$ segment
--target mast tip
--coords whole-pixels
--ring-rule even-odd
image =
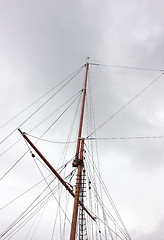
[[[89,62],[90,57],[86,57],[86,63],[90,63]]]

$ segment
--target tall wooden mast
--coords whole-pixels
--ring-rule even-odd
[[[78,134],[78,138],[75,158],[73,162],[73,167],[77,167],[77,177],[76,181],[75,194],[69,186],[48,161],[42,154],[35,146],[26,135],[26,133],[21,131],[22,130],[18,129],[22,135],[30,145],[36,152],[50,169],[64,186],[67,190],[74,198],[74,205],[72,217],[71,231],[70,236],[70,240],[75,240],[77,221],[78,214],[78,210],[79,204],[83,209],[95,222],[95,217],[92,216],[92,215],[84,205],[82,201],[81,202],[79,198],[80,196],[80,191],[82,180],[82,172],[84,165],[83,161],[84,143],[84,138],[80,137],[82,136],[82,132],[84,113],[85,104],[86,96],[86,92],[87,82],[88,76],[89,64],[87,61],[86,66],[86,71],[85,75],[83,93],[81,111],[79,127]]]
[[[75,192],[74,205],[72,217],[71,231],[70,234],[70,240],[75,240],[76,231],[78,212],[79,202],[80,192],[82,177],[82,172],[84,164],[83,163],[84,142],[84,138],[81,138],[82,132],[83,123],[84,115],[85,102],[86,98],[86,92],[87,82],[88,76],[89,64],[87,61],[86,66],[86,70],[84,83],[83,94],[82,102],[80,119],[78,135],[78,139],[77,143],[75,159],[73,162],[73,167],[77,167],[77,175]]]

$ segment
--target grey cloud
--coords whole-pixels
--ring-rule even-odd
[[[83,64],[87,56],[91,56],[91,61],[103,63],[129,66],[163,68],[164,17],[163,10],[164,5],[163,1],[128,1],[91,1],[51,1],[37,0],[31,1],[8,0],[0,2],[0,29],[1,33],[0,44],[0,62],[1,68],[0,72],[1,90],[0,106],[2,113],[0,123],[4,122],[32,102],[57,83]],[[112,158],[105,157],[104,161],[110,170],[103,175],[108,179],[109,171],[114,180],[112,191],[114,195],[118,194],[121,201],[125,201],[120,206],[123,213],[127,201],[131,202],[128,207],[135,213],[135,208],[142,212],[144,201],[141,197],[152,174],[156,185],[158,181],[158,172],[164,168],[163,159],[163,140],[111,140],[99,144],[105,148],[101,153],[106,154]],[[132,98],[150,82],[157,77],[159,73],[98,67],[90,66],[90,77],[92,85],[93,102],[96,118],[96,126],[98,127],[107,119]],[[163,118],[163,90],[164,86],[162,78],[108,123],[97,132],[97,137],[119,137],[164,135]],[[79,79],[68,86],[67,91],[60,95],[60,100],[64,102],[76,90],[80,90],[79,83],[84,74],[82,73]],[[127,223],[131,223],[131,232],[138,224],[135,215],[131,218],[131,213],[127,213]],[[127,194],[119,195],[118,184],[120,184],[120,178],[127,186]],[[136,239],[155,239],[155,232],[145,235],[136,237]],[[137,190],[136,199],[130,196],[129,191],[133,191],[133,183]],[[138,173],[142,175],[143,186],[137,182]],[[52,111],[53,106],[49,105],[48,110],[43,109],[42,114]],[[160,222],[158,231],[159,239],[163,235]],[[114,175],[112,167],[118,164],[118,171]],[[153,208],[149,217],[153,217],[157,213]],[[19,125],[16,120],[10,128]],[[143,216],[144,222],[148,219],[147,215]],[[160,201],[158,209],[163,205]],[[152,220],[149,224],[153,228]],[[151,198],[154,193],[149,193]],[[32,126],[26,125],[27,129]]]
[[[164,221],[162,218],[161,221],[158,223],[160,224],[154,223],[155,227],[156,226],[154,230],[153,230],[149,233],[145,233],[139,234],[141,235],[137,238],[140,240],[155,240],[153,239],[163,240],[164,231],[163,227]]]

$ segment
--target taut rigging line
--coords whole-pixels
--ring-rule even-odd
[[[1,144],[5,141],[16,131],[17,131],[17,128],[19,128],[25,123],[32,117],[43,107],[54,97],[62,90],[65,86],[79,74],[84,67],[86,65],[84,65],[72,76],[71,74],[71,78],[63,85],[52,95],[38,108],[27,118],[16,128],[2,140],[0,141],[0,145]],[[30,106],[26,108],[23,112],[26,110],[35,103],[35,101],[33,104],[29,105]],[[67,77],[66,79],[62,81],[62,83],[68,79]],[[14,118],[21,114],[21,113],[17,115]],[[38,98],[38,101],[42,98],[42,96],[39,100]],[[50,89],[50,91],[48,93],[52,91]],[[59,83],[57,86],[60,85]],[[5,126],[7,124],[6,122]],[[3,124],[2,128],[4,126]],[[13,120],[12,118],[11,121]],[[10,123],[10,120],[9,121]]]
[[[90,65],[103,67],[116,68],[120,68],[130,70],[135,70],[148,71],[163,72],[164,72],[164,69],[149,68],[139,67],[128,66],[118,65],[105,64],[97,63],[90,63]]]
[[[112,119],[117,115],[124,109],[132,102],[137,98],[144,92],[152,85],[164,75],[164,72],[161,73],[161,74],[152,81],[138,93],[124,105],[112,115],[104,122],[91,133],[88,135],[86,139],[87,139],[101,128]]]

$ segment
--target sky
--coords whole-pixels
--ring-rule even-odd
[[[157,69],[164,69],[163,63],[164,59],[163,51],[164,33],[164,19],[163,10],[164,4],[162,0],[155,1],[151,0],[104,0],[100,1],[96,0],[72,0],[68,1],[64,0],[27,0],[23,1],[17,0],[0,0],[0,96],[1,126],[10,119],[62,80],[84,64],[88,55],[92,63],[100,63],[100,66],[90,66],[90,76],[92,88],[93,102],[96,119],[96,127],[98,127],[132,99],[137,96],[131,103],[112,119],[96,132],[97,137],[102,138],[118,137],[164,136],[164,115],[163,108],[164,98],[163,94],[164,88],[163,75],[138,97],[137,94],[140,92],[163,72],[116,68],[102,65],[109,65]],[[102,156],[100,161],[104,179],[133,239],[138,240],[156,239],[161,240],[163,236],[164,211],[163,206],[164,196],[163,192],[164,182],[164,167],[163,138],[157,139],[109,140],[97,140],[100,145],[99,150]],[[22,119],[17,119],[1,130],[1,140],[15,128],[18,127]],[[60,99],[66,99],[77,92],[70,85],[67,92],[60,96]],[[3,157],[1,161],[3,168],[2,175],[11,164],[8,159],[6,164]],[[76,81],[73,86],[78,90],[78,85]],[[7,143],[2,147],[2,151],[7,147]],[[53,107],[49,105],[49,110]],[[19,135],[14,137],[19,139]],[[20,174],[19,179],[23,176]]]

